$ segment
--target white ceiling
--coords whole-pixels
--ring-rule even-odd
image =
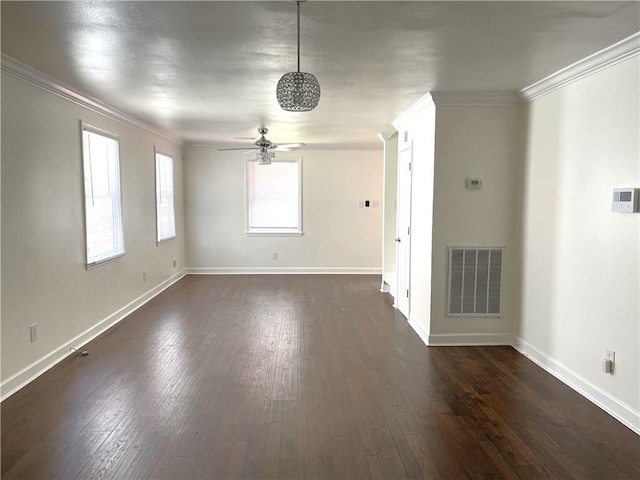
[[[279,76],[296,68],[295,4],[287,1],[232,2],[2,2],[2,52],[137,118],[191,142],[238,143],[234,137],[253,137],[258,124],[267,125],[271,141],[353,145],[379,144],[376,133],[389,130],[390,121],[428,91],[517,91],[640,30],[640,2],[549,1],[459,2],[338,2],[317,0],[302,4],[302,70],[314,73],[323,89],[318,108],[308,113],[282,112],[274,96]]]

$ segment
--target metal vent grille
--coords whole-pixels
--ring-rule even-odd
[[[480,317],[484,316],[495,317],[501,315],[501,289],[503,249],[499,247],[448,247],[449,270],[448,275],[449,282],[448,289],[448,316],[467,316]]]

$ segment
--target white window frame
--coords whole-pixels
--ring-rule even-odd
[[[252,228],[250,225],[251,202],[250,195],[251,184],[250,171],[250,164],[255,162],[252,156],[248,156],[246,160],[245,177],[245,202],[246,206],[245,217],[245,232],[247,236],[260,237],[258,236],[269,237],[298,237],[303,235],[302,224],[302,157],[282,157],[279,155],[278,159],[273,159],[271,163],[297,163],[298,167],[298,224],[297,228]],[[263,165],[259,168],[269,168],[271,165]]]
[[[157,245],[172,239],[176,238],[175,211],[175,196],[174,167],[173,156],[154,148],[155,180],[156,202],[156,239]],[[172,218],[173,220],[173,234],[165,237],[161,237],[160,226],[160,214],[159,216],[161,193],[160,189],[159,176],[160,172],[159,165],[159,155],[169,158],[171,162],[171,208],[173,212]]]
[[[85,238],[85,252],[86,268],[90,269],[119,258],[125,255],[124,228],[122,214],[123,209],[122,196],[122,187],[120,163],[120,151],[119,136],[111,132],[92,126],[81,121],[81,151],[83,174],[83,192],[84,196],[83,211],[83,218]],[[117,141],[117,172],[118,190],[117,194],[119,203],[119,218],[117,218],[116,230],[113,235],[120,235],[120,241],[121,249],[114,249],[109,256],[99,256],[89,257],[89,251],[88,220],[88,202],[93,193],[86,190],[87,180],[87,175],[91,175],[91,165],[85,157],[84,131],[111,139]]]

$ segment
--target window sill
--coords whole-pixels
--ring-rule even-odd
[[[175,239],[176,237],[176,235],[174,235],[174,236],[161,239],[156,241],[157,246],[159,246],[170,241]]]
[[[89,270],[95,268],[104,264],[112,262],[124,256],[126,252],[122,252],[114,256],[99,260],[91,263],[85,264],[86,265],[86,269]]]
[[[252,237],[299,237],[303,236],[303,232],[287,231],[247,231],[245,236]]]

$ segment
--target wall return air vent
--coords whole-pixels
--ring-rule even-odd
[[[503,256],[503,249],[499,247],[450,247],[448,249],[448,286],[447,315],[454,317],[501,317],[501,288]]]

